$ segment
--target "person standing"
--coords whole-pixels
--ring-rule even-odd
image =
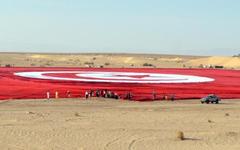
[[[105,99],[106,97],[106,90],[103,90],[103,95],[102,95]]]
[[[119,96],[117,92],[114,92],[114,97],[115,99],[119,99]]]
[[[89,95],[88,91],[86,91],[85,94],[85,98],[88,99]]]
[[[173,93],[171,96],[171,101],[174,101],[175,99],[175,95]]]
[[[132,98],[132,93],[130,92],[128,92],[126,98],[126,99],[131,100]]]
[[[96,90],[96,97],[100,97],[100,91],[98,90]]]
[[[153,90],[152,95],[152,99],[155,100],[156,100],[157,94],[155,90]]]
[[[47,91],[46,96],[47,96],[47,100],[50,100],[50,93],[51,92]]]
[[[70,98],[71,97],[71,93],[68,89],[67,91],[67,98]]]
[[[58,99],[59,98],[59,94],[57,90],[55,93],[55,99]]]

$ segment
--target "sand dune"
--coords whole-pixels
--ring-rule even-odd
[[[238,57],[231,57],[211,56],[213,57],[202,58],[190,60],[191,61],[187,62],[193,66],[199,66],[200,64],[207,65],[221,65],[225,67],[232,68],[240,68],[240,58]]]

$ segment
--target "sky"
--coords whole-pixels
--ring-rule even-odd
[[[35,52],[78,53],[85,52],[130,53],[147,53],[170,54],[193,55],[227,55],[231,56],[240,53],[240,0],[0,0],[0,52]]]

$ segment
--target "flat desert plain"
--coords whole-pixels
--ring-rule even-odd
[[[199,100],[175,101],[135,102],[129,101],[106,99],[92,99],[88,100],[82,99],[59,99],[57,100],[20,100],[16,101],[10,100],[0,102],[0,145],[1,149],[18,150],[44,150],[48,149],[57,150],[157,150],[161,149],[172,150],[240,150],[240,100],[224,100],[219,104],[200,104]],[[178,130],[184,132],[184,140],[177,139]]]

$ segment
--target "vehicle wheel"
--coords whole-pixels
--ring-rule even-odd
[[[209,101],[206,101],[207,104],[209,104]]]
[[[212,104],[215,102],[211,101]]]
[[[205,102],[201,101],[202,104]]]
[[[220,103],[218,102],[220,101],[216,101],[216,104]]]

